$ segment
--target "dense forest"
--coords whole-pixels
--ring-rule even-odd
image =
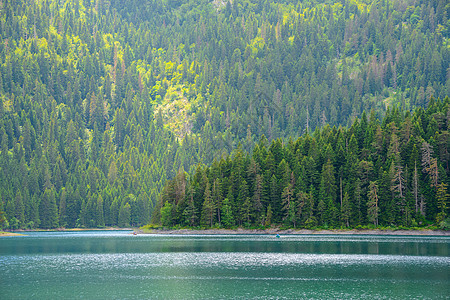
[[[247,185],[247,194],[238,195],[241,187],[220,182],[225,176],[206,174],[213,195],[222,184],[222,194],[231,204],[235,225],[267,222],[267,205],[272,204],[272,223],[285,222],[285,171],[290,169],[291,191],[298,206],[300,191],[315,201],[310,222],[335,224],[341,215],[339,201],[358,201],[360,216],[347,219],[349,225],[366,223],[368,191],[374,181],[380,202],[386,205],[387,194],[392,192],[392,216],[386,216],[386,207],[380,207],[380,223],[410,224],[420,219],[410,209],[413,175],[417,173],[418,188],[411,198],[423,204],[424,219],[433,220],[441,213],[437,200],[438,186],[447,183],[448,161],[447,146],[448,100],[429,103],[431,99],[443,99],[450,94],[449,3],[445,0],[309,0],[301,1],[279,0],[187,1],[171,0],[0,0],[0,227],[12,229],[25,228],[136,226],[147,224],[154,210],[155,223],[163,215],[165,224],[184,222],[179,201],[172,198],[167,180],[181,178],[186,171],[197,179],[186,179],[186,188],[207,183],[198,178],[221,161],[250,163],[253,156],[258,168],[251,176],[244,165],[238,168]],[[250,207],[258,173],[265,193],[273,191],[274,202],[262,197],[260,212],[244,218],[236,207]],[[392,170],[383,161],[401,169],[407,185],[403,185],[399,196],[386,186]],[[422,138],[427,144],[439,179],[435,186],[422,165]],[[374,134],[375,119],[381,119],[382,149],[373,151],[365,134]],[[313,159],[309,177],[300,171],[299,155]],[[324,172],[335,178],[331,190],[321,191],[321,180]],[[195,208],[201,216],[204,195],[195,187]],[[400,158],[388,151],[394,133],[398,138]],[[404,127],[415,133],[407,142],[400,138]],[[366,173],[352,172],[362,162],[367,162]],[[263,164],[269,152],[273,155],[273,167]],[[319,138],[327,134],[337,141],[325,143]],[[354,161],[344,162],[351,145]],[[202,224],[222,223],[219,212],[216,218]],[[418,157],[411,161],[412,150],[415,143]],[[305,141],[317,143],[310,152]],[[428,108],[407,116],[416,107]],[[303,224],[300,216],[295,225]],[[229,185],[233,192],[227,198]]]
[[[290,139],[285,144],[279,139],[270,142],[263,136],[251,154],[238,147],[231,155],[214,161],[210,167],[198,166],[194,173],[188,176],[183,172],[178,173],[174,179],[168,181],[163,190],[158,214],[153,212],[154,222],[167,226],[178,225],[196,227],[268,226],[274,223],[294,227],[354,227],[361,225],[415,227],[433,222],[441,223],[448,215],[449,153],[450,135],[448,129],[450,122],[450,100],[447,96],[443,102],[435,102],[432,97],[428,110],[420,108],[411,113],[395,109],[389,110],[381,123],[372,114],[368,117],[365,113],[348,128],[326,126],[311,135],[307,134],[294,141]]]

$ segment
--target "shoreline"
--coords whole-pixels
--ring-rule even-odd
[[[136,229],[134,228],[123,228],[111,227],[107,227],[105,228],[63,228],[43,229],[38,228],[34,229],[20,229],[14,230],[11,232],[51,232],[80,231],[132,231]]]
[[[423,230],[393,230],[371,229],[331,229],[327,230],[295,229],[281,229],[277,228],[261,229],[245,229],[241,228],[233,229],[205,229],[201,230],[193,229],[150,229],[128,228],[121,228],[109,227],[107,228],[76,228],[36,229],[32,230],[28,229],[24,229],[11,231],[0,231],[0,237],[13,236],[25,236],[27,232],[57,232],[96,231],[130,231],[134,235],[148,234],[159,235],[277,235],[363,235],[374,235],[397,236],[450,236],[450,231],[425,229]]]
[[[0,231],[0,237],[16,236],[24,236],[24,234],[17,233],[13,232],[8,232]]]
[[[43,229],[19,229],[10,231],[8,230],[4,231],[0,231],[0,237],[17,236],[25,236],[30,232],[61,232],[94,231],[131,231],[131,233],[135,232],[137,230],[134,228],[122,228],[109,227],[105,228],[65,228]]]
[[[141,229],[133,231],[138,234],[173,235],[250,235],[254,234],[269,235],[345,235],[368,235],[405,236],[450,236],[450,231],[438,230],[368,230],[358,230],[354,229],[350,230],[343,230],[339,229],[331,230],[324,230],[294,229],[281,230],[276,228],[263,230],[251,229],[209,229],[201,230],[185,229],[169,230],[159,229],[143,230]]]

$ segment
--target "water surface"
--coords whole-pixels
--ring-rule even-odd
[[[197,236],[151,235],[133,235],[125,231],[96,231],[92,232],[38,232],[19,237],[5,237],[0,239],[0,299],[82,298],[87,299],[280,299],[346,299],[355,298],[408,299],[447,298],[450,294],[450,237],[372,236],[316,235],[274,237],[270,235],[209,235]]]

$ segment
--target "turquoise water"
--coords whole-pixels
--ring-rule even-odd
[[[369,236],[316,235],[275,237],[266,235],[177,236],[169,235],[133,235],[124,231],[95,231],[91,232],[38,232],[19,237],[4,237],[0,239],[0,299],[222,299],[349,299],[353,298],[386,299],[434,299],[450,297],[450,237]]]

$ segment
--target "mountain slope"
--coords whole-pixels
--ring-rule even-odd
[[[297,137],[325,124],[349,124],[365,110],[382,117],[387,106],[399,104],[403,107],[426,106],[431,96],[443,99],[449,92],[449,5],[444,1],[372,1],[364,0],[340,1],[222,1],[220,5],[207,1],[150,0],[146,1],[89,0],[3,0],[0,4],[0,137],[1,141],[0,176],[1,210],[6,211],[7,228],[34,227],[128,225],[146,224],[166,180],[172,178],[181,170],[194,171],[198,163],[208,163],[230,152],[240,143],[245,151],[250,151],[263,133],[270,141],[279,138]]]

